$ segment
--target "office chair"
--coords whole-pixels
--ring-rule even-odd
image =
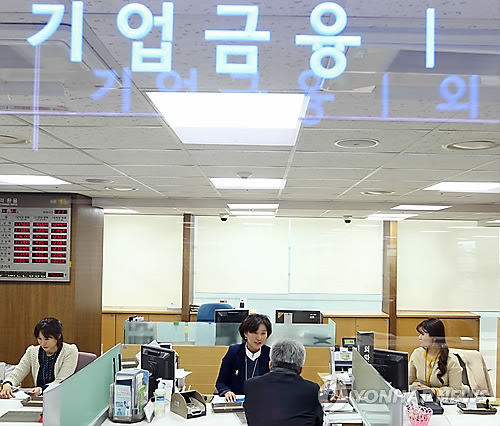
[[[479,351],[473,350],[456,349],[450,348],[449,351],[456,355],[464,371],[463,372],[462,381],[464,385],[467,385],[472,393],[479,393],[483,396],[494,396],[493,390],[487,367],[486,366],[483,356]]]
[[[220,309],[233,309],[232,305],[225,303],[207,303],[201,305],[198,310],[197,317],[197,322],[215,322],[215,310]]]
[[[79,352],[78,355],[78,359],[76,368],[75,373],[77,372],[89,364],[97,358],[96,354],[92,353],[83,352]]]

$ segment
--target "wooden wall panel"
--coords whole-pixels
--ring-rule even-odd
[[[398,316],[397,321],[398,334],[396,344],[396,350],[407,352],[411,354],[415,348],[419,347],[418,338],[418,333],[415,328],[420,322],[427,318],[434,317],[440,318],[444,323],[446,332],[446,339],[449,347],[460,349],[468,349],[479,350],[480,321],[478,316],[470,313],[463,313],[464,317],[460,318],[460,313],[428,312],[423,315],[415,314],[415,316],[409,316],[412,311],[408,311],[402,316]],[[461,337],[466,337],[472,340],[462,340]]]
[[[110,349],[115,346],[116,338],[115,314],[102,314],[101,337],[101,341],[102,353],[106,352]]]
[[[74,317],[75,341],[78,345],[80,351],[90,352],[100,356],[101,343],[102,280],[103,250],[103,237],[104,217],[102,209],[92,207],[90,198],[75,195],[73,199],[72,222],[72,279],[74,283],[74,299],[73,303],[75,315]]]
[[[181,312],[182,320],[186,322],[190,321],[190,306],[193,302],[193,298],[194,290],[193,286],[194,266],[194,225],[195,217],[191,214],[184,214],[183,219],[183,258],[182,281],[182,303]]]
[[[398,252],[397,248],[398,238],[398,227],[397,222],[391,221],[384,221],[383,234],[383,288],[382,311],[389,315],[389,348],[394,349],[396,344],[394,338],[397,334],[397,324],[396,320],[397,306],[397,258]]]
[[[101,335],[101,312],[102,298],[101,294],[102,252],[102,237],[103,217],[102,210],[91,208],[91,199],[84,197],[72,195],[73,202],[72,211],[71,259],[72,263],[70,283],[30,282],[0,282],[0,298],[2,306],[0,310],[0,322],[2,326],[0,352],[0,360],[16,365],[27,347],[32,344],[37,344],[33,334],[34,327],[40,319],[50,316],[58,318],[63,323],[64,341],[77,344],[80,350],[94,352],[100,355]],[[54,194],[55,199],[59,199],[62,194]]]

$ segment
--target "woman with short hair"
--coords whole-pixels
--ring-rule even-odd
[[[34,337],[38,340],[38,345],[29,346],[18,364],[10,375],[6,377],[0,392],[0,398],[6,399],[14,397],[12,386],[18,387],[31,370],[35,386],[29,395],[36,396],[40,395],[51,383],[58,383],[70,376],[74,373],[77,365],[78,357],[78,349],[76,345],[63,342],[62,323],[55,318],[49,317],[41,320],[35,327],[34,332]]]
[[[262,375],[269,372],[269,359],[270,347],[265,344],[272,332],[272,327],[269,319],[266,315],[258,314],[254,314],[246,317],[239,326],[239,331],[244,343],[231,345],[228,350],[222,361],[218,377],[216,383],[216,388],[219,395],[224,396],[226,401],[231,402],[236,401],[236,394],[244,394],[244,382],[248,379]]]

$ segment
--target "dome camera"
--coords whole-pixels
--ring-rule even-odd
[[[345,215],[343,216],[344,222],[344,223],[349,224],[352,222],[352,216],[350,215]]]
[[[220,220],[224,222],[226,222],[228,219],[229,215],[227,214],[222,213],[218,216],[220,216]]]

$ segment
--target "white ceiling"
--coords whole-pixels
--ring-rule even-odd
[[[123,94],[121,68],[130,66],[131,43],[116,30],[116,13],[128,0],[85,0],[84,63],[69,62],[70,27],[62,27],[41,48],[40,107],[47,109],[40,118],[39,151],[33,152],[30,144],[0,147],[0,174],[47,174],[72,183],[58,187],[0,187],[4,191],[78,192],[93,198],[96,206],[133,208],[145,214],[220,214],[232,202],[279,202],[278,216],[339,217],[347,213],[359,218],[375,212],[387,212],[396,204],[445,204],[453,207],[440,212],[421,213],[417,218],[490,220],[500,218],[500,194],[438,193],[421,189],[443,181],[479,181],[500,182],[500,148],[471,152],[444,150],[443,144],[472,140],[500,140],[500,7],[498,0],[383,1],[347,0],[338,2],[345,7],[349,19],[345,34],[362,36],[362,47],[349,49],[347,70],[341,77],[322,83],[336,99],[323,104],[326,118],[316,125],[302,125],[296,146],[183,145],[145,96],[146,91],[156,90],[156,74],[134,73],[132,77],[130,115],[121,115]],[[173,68],[185,79],[191,68],[198,68],[198,91],[241,90],[249,87],[249,80],[235,80],[215,73],[215,42],[204,41],[204,29],[234,29],[243,19],[217,17],[216,4],[259,4],[260,10],[258,29],[271,31],[271,42],[259,44],[260,91],[298,93],[298,75],[307,69],[311,48],[295,45],[295,34],[312,34],[308,14],[320,1],[189,1],[175,2]],[[0,135],[12,135],[32,140],[32,122],[34,49],[24,40],[38,30],[46,17],[31,14],[31,0],[2,0],[0,4]],[[449,74],[480,75],[479,120],[470,122],[467,111],[436,112],[440,83]],[[252,178],[284,178],[288,181],[283,191],[216,190],[208,178],[215,177],[236,178],[238,172],[252,172]],[[425,46],[425,8],[436,7],[437,46],[436,69],[430,72],[413,64],[412,57],[422,57]],[[97,103],[89,96],[103,83],[92,74],[97,69],[116,69],[119,73],[113,90]],[[378,146],[367,149],[344,149],[333,144],[337,139],[366,138],[379,140]],[[389,73],[389,118],[381,119],[382,75]],[[159,42],[159,32],[153,31],[146,44],[154,48]],[[368,190],[394,191],[393,195],[363,195]],[[121,186],[138,188],[132,192],[119,192],[105,188]],[[142,1],[155,13],[159,13],[160,2]],[[87,178],[108,179],[114,183],[97,184],[86,182]],[[70,1],[65,1],[67,8],[64,23],[70,23]]]

